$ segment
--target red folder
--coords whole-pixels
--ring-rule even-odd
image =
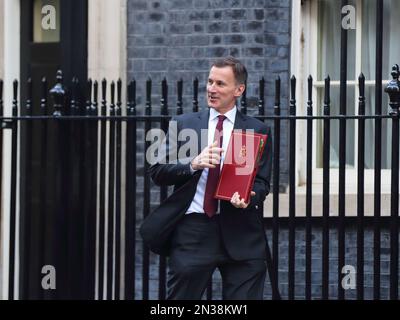
[[[232,196],[236,191],[248,204],[250,197],[250,193],[252,189],[257,172],[259,163],[267,140],[267,135],[256,133],[249,131],[239,131],[233,130],[228,146],[216,191],[214,197],[218,199],[231,201],[230,200]]]

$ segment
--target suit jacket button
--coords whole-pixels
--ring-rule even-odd
[[[255,205],[255,209],[258,209],[258,205]]]

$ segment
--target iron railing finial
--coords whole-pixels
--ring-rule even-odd
[[[389,97],[389,104],[390,108],[389,113],[391,115],[399,115],[400,99],[400,83],[399,79],[400,73],[398,64],[394,64],[396,65],[393,65],[391,74],[393,78],[388,84],[385,89],[385,92],[388,93]]]
[[[62,71],[58,69],[56,77],[56,83],[54,87],[50,90],[50,93],[53,99],[54,103],[54,109],[53,116],[61,116],[62,114],[62,110],[65,99],[65,97],[66,93],[65,88],[62,83],[63,82],[63,78]]]

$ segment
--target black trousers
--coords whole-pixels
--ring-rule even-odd
[[[194,213],[185,216],[173,233],[171,254],[169,260],[168,287],[168,294],[167,299],[182,299],[200,300],[207,286],[208,282],[217,267],[220,271],[222,279],[222,295],[224,300],[262,300],[263,296],[263,291],[266,273],[266,264],[265,260],[254,260],[236,261],[231,259],[226,252],[220,235],[219,216],[217,215],[211,218],[203,214],[198,214]]]

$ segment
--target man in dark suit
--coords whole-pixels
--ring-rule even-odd
[[[207,86],[208,111],[180,115],[175,117],[176,135],[186,129],[193,129],[200,138],[203,129],[207,129],[205,142],[199,140],[195,142],[202,151],[188,161],[179,158],[174,162],[158,161],[150,167],[150,173],[153,180],[157,185],[174,185],[174,193],[158,209],[161,213],[171,210],[182,216],[172,233],[169,245],[168,299],[200,299],[214,270],[218,268],[221,274],[223,299],[262,299],[266,270],[266,241],[262,219],[263,203],[270,190],[270,182],[272,158],[272,143],[270,129],[262,122],[239,112],[236,107],[236,99],[244,93],[247,76],[246,67],[239,61],[231,56],[217,61],[211,66]],[[219,201],[213,198],[220,171],[231,133],[235,129],[247,129],[268,135],[266,147],[262,156],[249,203],[245,203],[236,192],[230,201]],[[178,141],[175,147],[178,152],[183,143]]]

